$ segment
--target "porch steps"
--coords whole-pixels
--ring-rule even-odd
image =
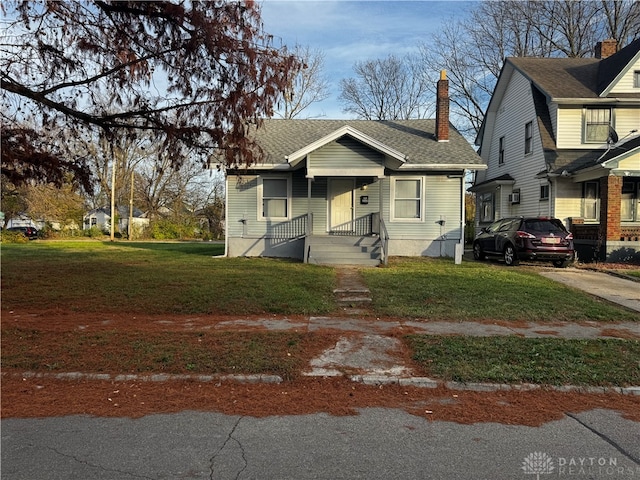
[[[381,246],[379,238],[375,236],[326,235],[328,236],[313,236],[308,239],[309,254],[308,263],[327,265],[345,265],[376,266],[380,265],[381,257]]]

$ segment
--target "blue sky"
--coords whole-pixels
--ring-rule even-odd
[[[297,44],[324,51],[325,57],[324,72],[330,83],[331,97],[320,103],[313,104],[301,117],[346,118],[338,101],[340,79],[354,76],[353,69],[354,62],[386,57],[390,54],[401,55],[416,50],[419,43],[428,42],[430,35],[438,30],[444,22],[461,18],[467,13],[473,2],[453,1],[431,1],[409,0],[400,1],[294,0],[261,0],[264,30],[275,37],[276,46],[280,38],[282,43],[291,48]]]

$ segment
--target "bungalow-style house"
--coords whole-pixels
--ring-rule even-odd
[[[562,220],[573,234],[577,256],[582,261],[604,260],[622,261],[640,258],[640,38],[619,51],[615,40],[607,40],[597,44],[595,58],[506,58],[476,141],[488,170],[478,170],[472,191],[476,193],[477,203],[476,226],[481,227],[501,218],[512,216],[553,216]]]
[[[485,167],[472,147],[449,123],[448,82],[443,72],[438,87],[436,120],[369,121],[365,120],[267,120],[253,133],[263,152],[263,160],[246,170],[227,170],[226,197],[226,250],[228,256],[258,256],[287,257],[318,264],[362,264],[377,265],[394,255],[462,257],[464,217],[465,172]]]
[[[96,227],[103,231],[109,231],[111,224],[111,211],[110,207],[95,208],[86,213],[83,219],[83,226],[84,230],[88,230],[93,227]],[[117,221],[116,230],[122,232],[128,232],[129,218],[129,207],[116,207],[117,217]],[[133,213],[132,225],[135,232],[140,232],[149,225],[149,220],[141,210],[134,208]]]

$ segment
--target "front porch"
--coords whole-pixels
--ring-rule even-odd
[[[582,219],[578,218],[571,218],[570,229],[574,236],[574,244],[579,261],[587,262],[599,261],[614,262],[640,262],[640,225],[632,226],[621,226],[619,232],[619,236],[607,238],[606,234],[600,224],[584,224]]]

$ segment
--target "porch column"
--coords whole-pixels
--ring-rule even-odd
[[[607,176],[600,179],[600,203],[600,237],[607,240],[619,241],[621,237],[621,197],[623,178],[618,176]]]

